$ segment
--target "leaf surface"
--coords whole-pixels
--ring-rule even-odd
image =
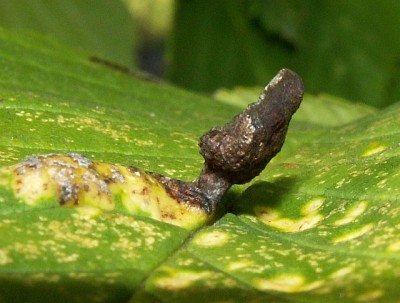
[[[231,213],[223,215],[216,223],[193,232],[119,209],[109,212],[88,212],[47,204],[33,207],[16,198],[12,190],[0,183],[0,277],[0,298],[4,301],[24,302],[33,301],[51,302],[61,298],[73,302],[99,301],[104,302],[180,302],[220,301],[277,302],[356,302],[393,302],[397,294],[397,286],[400,280],[399,261],[398,152],[400,111],[397,105],[376,113],[370,108],[354,106],[330,97],[307,97],[300,111],[295,115],[282,153],[250,184],[234,188],[226,197],[225,202]],[[224,124],[244,107],[243,103],[222,102],[181,90],[164,83],[147,82],[89,61],[88,54],[68,49],[54,41],[35,36],[1,30],[0,35],[0,163],[4,168],[34,154],[78,152],[92,159],[135,166],[186,180],[193,180],[201,169],[202,160],[198,153],[197,138],[211,127]]]
[[[85,49],[91,50],[93,55],[100,56],[127,66],[132,66],[134,60],[133,48],[135,40],[134,31],[135,25],[124,4],[123,1],[115,1],[111,2],[106,0],[86,1],[67,1],[61,0],[32,2],[26,0],[10,1],[0,0],[0,26],[7,28],[30,30],[38,32],[56,38],[68,45]]]
[[[231,87],[237,85],[263,85],[266,78],[272,78],[276,71],[284,67],[290,68],[302,75],[308,93],[327,92],[353,101],[366,103],[381,107],[398,101],[400,97],[399,82],[400,3],[392,0],[385,0],[378,2],[372,0],[356,1],[305,1],[301,2],[289,0],[277,3],[272,1],[254,0],[214,1],[177,1],[173,34],[170,38],[170,52],[171,62],[168,73],[170,79],[176,83],[187,88],[202,91],[211,91],[222,87]]]

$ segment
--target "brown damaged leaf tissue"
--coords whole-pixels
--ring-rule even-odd
[[[234,184],[242,184],[250,181],[260,173],[274,156],[281,150],[291,118],[301,103],[303,95],[303,84],[301,78],[295,73],[287,69],[282,69],[264,89],[258,100],[222,127],[213,128],[202,136],[199,142],[200,152],[204,158],[204,166],[198,178],[192,182],[186,182],[169,178],[155,173],[142,171],[136,168],[93,161],[75,153],[33,156],[18,164],[0,169],[0,186],[5,186],[20,200],[33,207],[53,201],[61,206],[79,209],[95,209],[103,211],[110,211],[120,207],[129,213],[147,216],[151,218],[190,229],[196,228],[212,220],[220,200],[228,189]]]

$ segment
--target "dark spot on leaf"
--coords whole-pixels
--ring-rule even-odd
[[[115,183],[113,179],[109,176],[104,176],[104,178],[103,179],[106,184],[108,184]]]
[[[70,202],[74,202],[74,204],[79,204],[78,196],[79,190],[79,186],[76,184],[67,184],[69,185],[64,185],[60,187],[59,196],[59,201],[60,205],[64,205]]]

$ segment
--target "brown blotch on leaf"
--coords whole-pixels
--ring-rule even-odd
[[[282,69],[265,88],[259,97],[258,101],[249,105],[247,109],[236,116],[224,126],[213,128],[202,136],[199,142],[200,152],[205,160],[204,167],[198,179],[193,182],[185,182],[168,178],[158,174],[151,173],[153,177],[162,183],[171,196],[180,201],[184,201],[192,205],[201,207],[208,213],[212,213],[226,191],[234,184],[242,184],[248,182],[261,173],[261,172],[274,156],[281,150],[291,118],[298,108],[302,100],[304,88],[301,78],[295,73],[287,69]]]
[[[76,205],[80,204],[79,203],[79,186],[76,184],[69,184],[66,186],[61,186],[59,190],[59,201],[60,205],[64,205],[70,202],[72,202]]]
[[[148,172],[151,176],[161,183],[169,194],[171,196],[176,199],[178,203],[184,202],[197,207],[205,209],[209,214],[213,210],[208,205],[207,197],[203,195],[199,188],[192,182],[186,182],[169,178],[159,174],[152,172]]]
[[[144,187],[141,192],[142,195],[148,195],[149,193],[149,189],[146,187]]]

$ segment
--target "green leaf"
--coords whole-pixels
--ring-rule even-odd
[[[265,80],[271,78],[282,67],[289,67],[302,75],[306,89],[310,93],[326,92],[358,102],[360,101],[380,107],[399,101],[400,33],[398,22],[400,15],[400,2],[391,0],[339,1],[268,1],[262,0],[194,1],[177,1],[173,34],[170,39],[170,52],[171,62],[168,73],[169,79],[186,88],[209,92],[223,86],[230,87],[238,85],[263,85]]]
[[[227,106],[216,104],[209,107],[209,100],[169,86],[144,82],[125,74],[91,62],[88,54],[69,50],[55,42],[36,35],[24,35],[14,32],[0,31],[0,60],[3,71],[0,76],[0,127],[0,161],[2,165],[15,163],[32,154],[56,153],[76,151],[98,160],[137,166],[141,168],[190,179],[195,177],[201,168],[201,160],[196,147],[196,138],[216,121],[223,123],[224,117],[234,115],[234,110]],[[113,301],[126,301],[140,282],[156,266],[182,245],[189,232],[180,228],[124,213],[93,215],[47,205],[39,209],[33,209],[18,201],[10,190],[2,188],[1,193],[1,254],[1,279],[8,292],[1,291],[0,297],[11,301],[44,300],[41,296],[44,288],[53,285],[46,299],[50,302],[60,296],[77,301]],[[207,107],[206,111],[199,113],[198,109]]]
[[[87,1],[72,0],[34,1],[24,0],[12,1],[0,0],[0,25],[6,28],[27,29],[45,34],[55,38],[71,46],[77,47],[91,51],[93,56],[97,56],[104,57],[114,62],[127,66],[132,66],[134,62],[134,46],[135,38],[134,33],[135,25],[123,1],[109,1],[105,0]]]
[[[345,301],[389,302],[397,298],[397,286],[400,280],[399,268],[399,232],[398,181],[398,121],[400,113],[396,107],[339,128],[327,131],[312,142],[300,146],[292,156],[267,168],[258,179],[249,186],[236,201],[232,215],[227,215],[214,225],[198,232],[186,247],[187,255],[170,260],[157,269],[147,281],[146,290],[155,294],[163,302],[174,302],[178,292],[195,302],[200,301],[205,287],[219,293],[216,301],[235,297],[239,303],[241,296],[253,298],[255,289],[261,293],[253,300],[281,302],[330,302]],[[193,272],[193,264],[199,264],[201,268]]]
[[[16,197],[17,193],[0,179],[0,299],[6,302],[52,302],[62,300],[72,302],[219,302],[223,301],[274,302],[393,302],[397,297],[397,286],[400,281],[398,183],[399,104],[378,112],[370,108],[350,104],[330,96],[308,97],[294,118],[282,153],[250,184],[236,187],[224,198],[232,213],[223,215],[212,225],[191,231],[117,208],[112,211],[97,211],[93,209],[59,207],[55,197],[35,207]],[[224,124],[243,107],[243,103],[222,102],[182,90],[164,83],[147,82],[90,61],[87,53],[74,51],[43,37],[0,30],[0,162],[3,172],[32,154],[79,152],[92,160],[129,165],[187,180],[195,179],[201,169],[202,161],[197,149],[197,138],[211,127]]]

